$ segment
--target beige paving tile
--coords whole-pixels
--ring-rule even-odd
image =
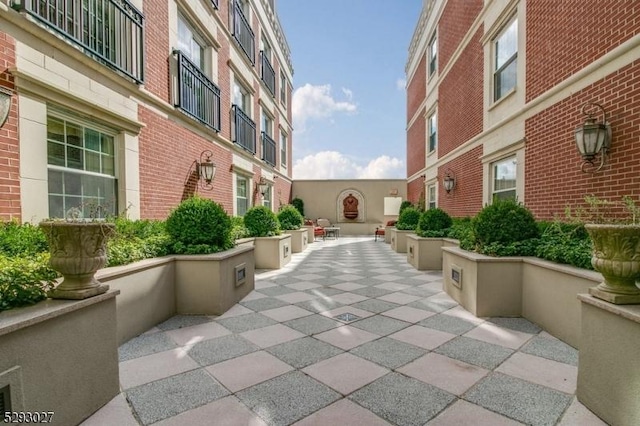
[[[361,426],[386,426],[391,425],[371,412],[352,402],[347,399],[342,399],[333,404],[326,407],[294,424],[294,426],[321,426],[338,425]]]
[[[243,315],[251,313],[253,313],[253,311],[239,304],[236,304],[222,315],[216,318],[219,319],[224,319]]]
[[[425,349],[432,350],[446,342],[456,337],[456,335],[415,325],[414,325],[400,331],[388,336],[388,337],[408,343]]]
[[[387,290],[396,291],[404,290],[405,289],[411,287],[408,285],[392,282],[389,282],[378,285],[375,286],[375,287]]]
[[[374,313],[353,307],[349,306],[345,306],[328,311],[322,312],[321,315],[331,318],[334,318],[339,315],[346,313],[350,313],[357,316],[361,318],[366,318],[375,315]]]
[[[231,331],[230,331],[218,323],[214,322],[206,323],[167,331],[165,334],[178,344],[182,346],[189,345],[193,345],[201,341],[207,340],[231,334]]]
[[[460,306],[457,306],[453,308],[446,311],[442,312],[443,314],[453,316],[467,321],[475,325],[479,325],[485,322],[485,320],[477,317]]]
[[[261,280],[260,281],[256,281],[254,287],[257,290],[274,287],[278,285],[277,284],[269,281]]]
[[[599,418],[575,398],[574,398],[571,404],[558,424],[558,426],[573,426],[577,425],[584,426],[606,426],[607,424]]]
[[[456,395],[460,396],[476,383],[482,378],[490,372],[486,369],[475,366],[434,353],[430,353],[396,370],[401,373],[413,377],[426,383],[431,384]]]
[[[347,395],[373,381],[389,372],[387,369],[349,353],[344,353],[307,367],[301,370],[321,382],[331,387],[344,395]]]
[[[414,301],[421,299],[421,297],[407,294],[398,292],[378,297],[378,299],[394,303],[401,304],[407,304]]]
[[[222,362],[206,368],[207,371],[232,392],[236,392],[262,382],[278,376],[292,370],[292,367],[267,352],[260,351]]]
[[[296,306],[286,306],[284,307],[267,310],[260,312],[261,314],[271,318],[279,322],[282,322],[311,315],[314,313],[301,308]]]
[[[351,291],[366,287],[363,285],[358,284],[354,283],[352,283],[346,282],[348,283],[343,283],[330,286],[331,287],[341,290],[346,291]]]
[[[99,426],[108,425],[131,426],[138,426],[138,423],[133,415],[129,406],[123,394],[118,394],[118,395],[82,423],[81,426]]]
[[[265,295],[256,291],[253,291],[250,293],[241,300],[244,302],[260,299],[267,297],[269,297]]]
[[[422,288],[428,289],[430,290],[443,291],[443,283],[438,277],[438,280],[435,280],[428,283],[420,286]]]
[[[119,373],[121,388],[127,389],[194,369],[199,368],[199,364],[189,357],[185,348],[179,348],[162,352],[122,362],[119,365]]]
[[[302,291],[311,289],[321,287],[321,285],[311,282],[299,282],[301,283],[296,283],[287,285],[285,286],[296,290]]]
[[[336,295],[329,297],[335,301],[347,305],[356,303],[368,299],[368,297],[352,293],[344,293]]]
[[[495,370],[496,371],[567,393],[574,393],[576,390],[577,376],[577,367],[547,359],[523,353],[515,353]]]
[[[500,327],[490,323],[484,323],[465,334],[464,336],[513,349],[518,349],[534,336],[531,334]]]
[[[157,327],[152,327],[152,328],[141,334],[144,335],[154,334],[158,332],[160,332],[164,331]]]
[[[241,333],[240,335],[258,346],[262,348],[265,348],[290,341],[305,336],[305,335],[299,332],[281,324],[274,325]]]
[[[381,337],[377,335],[351,326],[345,325],[313,336],[314,337],[340,348],[344,350],[349,350],[368,342]]]
[[[285,302],[293,304],[296,303],[312,300],[316,298],[316,296],[307,293],[301,292],[294,292],[274,297]]]
[[[240,425],[255,426],[266,426],[265,422],[243,404],[235,396],[229,396],[213,402],[182,413],[154,424],[154,426],[174,426],[197,425],[209,425],[232,426]]]
[[[523,424],[463,400],[458,400],[432,420],[427,423],[427,426],[440,426],[463,425],[486,426],[515,426]]]
[[[382,315],[390,317],[404,321],[412,323],[416,323],[422,320],[431,316],[436,315],[436,313],[415,308],[406,306],[402,306],[382,313]]]

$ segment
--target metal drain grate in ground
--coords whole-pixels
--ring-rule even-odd
[[[344,322],[349,322],[354,321],[361,318],[359,316],[349,313],[344,313],[334,317],[334,318]]]

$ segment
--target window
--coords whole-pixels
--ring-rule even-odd
[[[281,160],[281,165],[282,167],[286,167],[287,161],[287,135],[281,130],[280,134]]]
[[[265,133],[270,137],[273,133],[273,120],[263,109],[261,116],[261,131]]]
[[[251,103],[250,96],[248,92],[243,85],[242,85],[236,80],[234,80],[233,89],[233,103],[241,109],[246,115],[251,116]]]
[[[205,64],[204,63],[204,49],[205,51],[204,43],[191,29],[182,16],[178,16],[178,47],[183,54],[200,69],[204,71]]]
[[[272,49],[265,35],[263,33],[261,37],[262,45],[262,49],[261,49],[263,54],[268,61],[271,62],[272,56]]]
[[[510,157],[493,163],[492,167],[493,179],[492,198],[507,199],[516,199],[516,163],[517,165],[516,157]]]
[[[248,187],[249,187],[247,178],[243,176],[236,176],[236,212],[238,216],[244,216],[249,207],[249,200],[248,193],[249,195]]]
[[[272,186],[270,184],[267,189],[267,190],[263,196],[263,205],[269,208],[270,209],[272,209],[272,193],[271,195],[272,190]]]
[[[273,120],[263,109],[262,114],[261,128],[262,148],[262,160],[274,167],[276,166],[276,141],[272,138],[273,130]]]
[[[117,211],[117,187],[114,134],[85,124],[80,120],[72,121],[54,116],[48,116],[47,123],[48,192],[49,216],[53,218],[65,218],[69,209],[76,208],[81,210],[83,217],[96,217],[103,218],[107,215],[115,215]]]
[[[437,144],[437,116],[435,112],[429,116],[428,121],[428,153],[435,151]]]
[[[233,120],[232,137],[234,142],[252,154],[256,154],[256,126],[254,122],[251,118],[251,98],[247,90],[236,80],[234,80],[233,89],[233,106],[232,104]]]
[[[515,88],[516,84],[517,53],[518,35],[517,36],[518,29],[517,20],[515,18],[500,34],[494,41],[495,61],[494,67],[495,71],[494,76],[494,102],[500,99],[506,94]]]
[[[436,208],[436,186],[434,185],[429,185],[427,188],[427,208],[430,209]]]
[[[431,76],[436,72],[437,68],[437,40],[435,32],[429,43],[428,52],[428,57],[429,61],[428,68],[428,75]]]
[[[280,100],[282,105],[286,106],[287,104],[287,94],[288,82],[286,77],[284,73],[280,73]]]

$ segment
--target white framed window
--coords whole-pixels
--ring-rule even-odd
[[[246,115],[250,117],[252,116],[251,99],[249,92],[242,83],[241,83],[236,79],[234,79],[233,86],[233,104],[239,107]]]
[[[203,71],[205,70],[205,47],[206,45],[203,40],[191,27],[183,16],[179,14],[178,19],[178,48],[186,57]]]
[[[286,106],[287,104],[287,92],[288,82],[285,74],[281,72],[280,75],[280,101],[282,105]]]
[[[287,148],[288,138],[286,133],[281,129],[280,134],[280,139],[281,165],[282,167],[286,167],[287,161]]]
[[[73,208],[81,210],[83,217],[103,218],[109,215],[115,215],[118,211],[118,188],[115,149],[115,139],[116,133],[80,119],[69,118],[49,112],[47,119],[47,150],[49,218],[65,218],[69,210]]]
[[[517,161],[515,155],[495,162],[491,164],[492,182],[492,199],[516,199],[517,169]]]
[[[261,112],[261,131],[268,135],[270,137],[274,136],[273,135],[273,120],[271,117],[263,108]]]
[[[436,33],[434,33],[429,43],[428,48],[428,75],[431,76],[436,73],[437,69],[437,38]]]
[[[272,185],[268,185],[267,191],[264,193],[263,198],[263,205],[267,207],[271,210],[272,210]]]
[[[437,113],[433,112],[428,118],[427,126],[428,128],[428,153],[434,152],[437,146]]]
[[[237,175],[236,178],[236,212],[237,216],[243,216],[249,208],[249,193],[250,195],[249,186],[249,180],[245,176]]]
[[[493,69],[494,69],[493,81],[494,87],[494,102],[499,100],[516,88],[517,66],[518,40],[518,20],[515,18],[509,22],[493,41],[494,59]]]
[[[263,54],[268,60],[270,62],[272,62],[272,49],[270,44],[267,39],[267,38],[264,33],[262,33],[261,37],[261,41],[262,47],[261,45],[261,50]]]
[[[437,207],[436,196],[436,186],[437,185],[434,184],[427,186],[427,207],[428,209],[432,209]]]

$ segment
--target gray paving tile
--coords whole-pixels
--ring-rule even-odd
[[[555,425],[573,398],[570,395],[500,373],[493,373],[475,386],[465,395],[464,399],[511,418],[533,426]]]
[[[329,344],[310,337],[307,337],[271,347],[265,350],[288,364],[296,368],[300,369],[337,355],[345,351]]]
[[[283,275],[278,275],[280,276],[273,277],[267,280],[267,281],[281,285],[293,284],[301,280],[293,276]]]
[[[352,293],[372,298],[375,298],[389,294],[395,291],[369,286],[364,288],[363,288],[352,291]]]
[[[403,293],[421,297],[429,297],[434,295],[440,292],[439,290],[428,289],[420,287],[411,287],[400,291]]]
[[[201,365],[206,366],[260,350],[259,347],[240,336],[236,335],[229,335],[218,338],[204,341],[197,344],[188,351],[189,356]]]
[[[177,315],[157,325],[157,327],[165,331],[171,330],[198,325],[209,322],[213,321],[213,318],[208,316],[198,315]]]
[[[378,314],[402,306],[394,303],[381,300],[373,299],[369,299],[351,305],[351,306],[371,312]]]
[[[343,306],[343,304],[328,298],[318,298],[313,300],[302,302],[296,303],[295,305],[304,309],[308,310],[312,312],[319,313],[332,310],[339,307]]]
[[[148,334],[143,334],[130,340],[122,345],[118,348],[119,358],[119,362],[121,362],[144,356],[153,354],[176,348],[178,345],[161,331],[156,333]]]
[[[377,315],[362,320],[356,321],[350,324],[354,327],[376,334],[381,336],[385,336],[396,332],[412,325],[412,324],[403,321],[388,317]]]
[[[258,313],[254,313],[218,320],[216,321],[229,330],[235,333],[239,333],[276,324],[277,322],[265,316]]]
[[[292,289],[288,287],[281,285],[275,285],[277,286],[260,289],[260,293],[264,294],[271,297],[296,292],[297,290]]]
[[[141,422],[146,425],[208,403],[228,395],[228,391],[202,369],[177,375],[127,390],[126,395]]]
[[[348,398],[368,409],[387,421],[400,426],[412,426],[423,425],[434,417],[454,400],[454,396],[438,388],[414,379],[395,373],[391,373],[356,391]]]
[[[514,351],[501,346],[495,345],[470,338],[464,337],[458,337],[438,347],[434,352],[474,365],[489,369],[494,369],[513,353]]]
[[[560,340],[546,338],[539,336],[534,336],[521,350],[521,352],[572,365],[577,367],[578,363],[578,351]]]
[[[290,320],[283,323],[283,324],[309,336],[323,332],[342,325],[340,322],[333,320],[321,315],[313,315],[309,316]]]
[[[421,356],[425,355],[428,351],[406,343],[390,338],[385,337],[372,342],[366,343],[352,350],[351,353],[363,358],[381,365],[388,368],[393,369],[400,367],[412,361]]]
[[[334,276],[330,276],[330,273],[327,273],[325,278],[319,278],[314,280],[315,283],[325,286],[328,286],[342,283],[345,281],[332,277]]]
[[[316,288],[307,290],[306,292],[312,295],[319,297],[329,297],[345,293],[343,290],[336,289],[336,288],[327,287],[324,287],[320,288]],[[343,283],[343,281],[339,281],[339,283]]]
[[[524,318],[495,317],[491,317],[486,320],[501,327],[506,328],[517,331],[533,334],[537,334],[541,332],[542,328]]]
[[[407,306],[439,313],[443,312],[457,306],[457,303],[446,300],[439,300],[421,299],[407,304]]]
[[[296,370],[237,393],[239,399],[262,418],[270,425],[288,425],[340,399],[340,395],[326,386]]]
[[[453,334],[461,335],[475,328],[477,325],[460,318],[448,315],[440,314],[424,319],[417,324],[430,328],[435,329]]]
[[[288,306],[289,304],[281,300],[271,297],[262,298],[253,300],[239,302],[244,306],[252,310],[257,312],[265,310],[279,308],[279,307]],[[296,290],[289,289],[288,293],[294,292]],[[271,288],[261,290],[261,292],[265,290],[270,290]],[[276,288],[282,288],[280,287],[273,287]]]

